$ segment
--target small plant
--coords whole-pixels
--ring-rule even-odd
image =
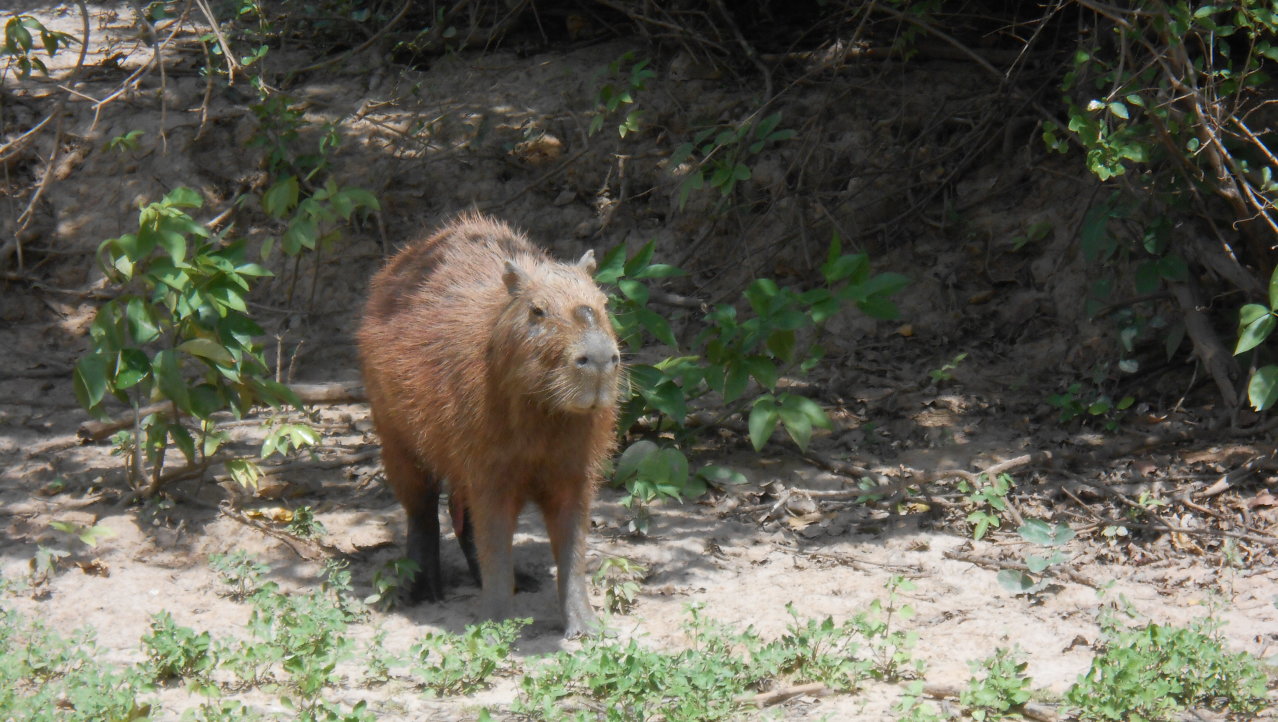
[[[1054,527],[1041,520],[1033,519],[1026,521],[1017,531],[1023,539],[1031,543],[1054,549],[1049,556],[1029,555],[1024,559],[1029,573],[1017,570],[1001,570],[997,576],[999,583],[1006,589],[1016,594],[1033,595],[1046,588],[1049,583],[1046,574],[1036,580],[1032,575],[1041,575],[1050,568],[1065,562],[1067,558],[1061,550],[1053,548],[1062,546],[1074,538],[1075,534],[1066,524],[1058,524]]]
[[[1129,395],[1114,402],[1112,398],[1104,394],[1093,395],[1091,401],[1086,401],[1083,394],[1083,385],[1075,381],[1064,393],[1050,395],[1047,399],[1047,403],[1059,409],[1058,421],[1063,424],[1078,418],[1099,417],[1104,420],[1103,427],[1109,431],[1117,430],[1119,423],[1118,412],[1125,411],[1134,404],[1135,398]]]
[[[929,376],[933,384],[939,385],[945,382],[952,381],[954,377],[951,372],[958,368],[961,363],[967,359],[968,355],[965,351],[958,354],[950,361],[940,367],[929,372]]]
[[[100,661],[110,656],[99,648],[91,630],[79,629],[66,638],[49,629],[41,621],[29,619],[13,610],[0,610],[0,709],[6,719],[40,721],[65,720],[79,722],[95,722],[99,720],[138,720],[163,716],[157,705],[146,697],[153,690],[142,669],[135,667],[120,667]]]
[[[420,569],[419,565],[414,561],[404,558],[399,558],[387,562],[374,572],[372,583],[374,592],[363,600],[365,604],[385,610],[392,608],[398,603],[401,597],[402,590],[406,589]]]
[[[263,588],[263,576],[269,571],[270,567],[254,559],[246,551],[237,550],[228,554],[214,554],[209,556],[209,565],[231,589],[224,594],[235,601],[242,601],[255,594]]]
[[[628,614],[637,602],[641,583],[648,573],[648,569],[645,565],[623,557],[608,556],[602,560],[598,569],[593,576],[594,584],[604,587],[605,609],[611,614]]]
[[[532,621],[527,619],[516,619],[499,622],[489,622],[468,626],[461,636],[444,632],[429,633],[410,649],[408,661],[411,671],[419,680],[422,687],[438,695],[468,694],[488,686],[490,677],[508,666],[508,659],[521,630]]]
[[[777,652],[777,671],[791,675],[796,683],[821,682],[833,689],[843,691],[855,691],[863,680],[870,676],[871,662],[857,657],[859,637],[864,625],[852,620],[837,625],[831,616],[821,620],[800,620],[792,604],[787,604],[786,609],[792,620],[787,626],[787,633],[769,646]]]
[[[391,668],[402,665],[403,661],[396,655],[391,654],[387,649],[385,644],[387,633],[385,629],[378,628],[369,642],[362,656],[365,665],[363,679],[366,685],[377,685],[387,683],[391,678]]]
[[[191,189],[178,188],[140,210],[138,231],[105,241],[99,248],[99,260],[108,278],[126,291],[101,307],[90,329],[91,349],[76,365],[73,385],[80,404],[95,416],[104,416],[103,400],[110,394],[134,409],[137,419],[129,447],[135,455],[128,467],[133,484],[140,485],[146,463],[151,467],[149,491],[158,489],[170,441],[190,462],[217,451],[208,434],[212,414],[227,409],[239,416],[257,403],[302,405],[292,392],[270,378],[260,345],[253,340],[265,332],[247,315],[246,296],[255,278],[271,275],[266,269],[243,260],[243,243],[224,243],[186,213],[186,209],[199,208],[203,200]],[[167,413],[140,413],[143,403],[166,401]],[[200,444],[181,420],[184,415],[199,419]]]
[[[669,163],[671,168],[677,168],[696,156],[696,161],[679,185],[678,200],[680,210],[684,207],[691,192],[709,186],[720,191],[722,204],[730,199],[738,182],[749,180],[752,176],[750,161],[770,144],[781,142],[795,137],[796,131],[789,129],[778,129],[782,115],[778,112],[757,120],[753,116],[738,124],[715,125],[698,131],[691,142],[681,144],[671,155]]]
[[[978,722],[993,720],[1020,718],[1009,714],[1026,703],[1031,697],[1030,687],[1031,679],[1023,675],[1028,664],[1019,658],[1017,653],[999,647],[991,656],[983,660],[971,662],[970,666],[975,674],[969,681],[967,686],[960,694],[960,701],[968,710],[968,715]]]
[[[293,510],[291,519],[287,525],[288,532],[302,539],[312,539],[322,537],[328,533],[326,527],[315,517],[313,509],[305,504]]]
[[[39,587],[47,583],[55,573],[61,560],[69,555],[68,551],[42,546],[37,547],[36,553],[29,562],[29,586],[34,587]]]
[[[1252,350],[1261,345],[1270,335],[1278,322],[1278,267],[1276,267],[1269,280],[1268,293],[1268,304],[1250,303],[1243,305],[1239,313],[1238,339],[1233,355],[1238,355]],[[1271,407],[1278,398],[1278,365],[1267,364],[1253,370],[1248,385],[1248,397],[1251,404],[1257,411],[1262,411]]]
[[[901,695],[891,709],[895,714],[894,718],[900,722],[943,722],[949,718],[936,710],[935,706],[924,701],[924,693],[925,683],[921,680],[914,680],[905,684]]]
[[[91,525],[69,522],[54,521],[49,524],[51,528],[69,535],[91,548],[95,548],[101,539],[113,537],[117,533],[112,529],[101,524]]]
[[[902,593],[911,591],[917,587],[912,581],[896,574],[884,584],[888,592],[886,601],[876,599],[871,604],[869,612],[856,615],[853,621],[855,626],[865,638],[870,654],[869,658],[872,664],[870,673],[874,678],[887,681],[897,681],[909,675],[922,674],[925,665],[923,661],[914,658],[912,652],[918,641],[918,631],[896,629],[896,623],[908,621],[916,613],[912,606],[902,602]]]
[[[1090,668],[1066,693],[1066,700],[1076,708],[1076,714],[1083,720],[1128,720],[1139,722],[1173,719],[1192,706],[1219,710],[1227,709],[1238,715],[1253,715],[1267,704],[1267,680],[1259,660],[1245,653],[1229,653],[1218,633],[1219,623],[1210,617],[1181,628],[1150,623],[1137,627],[1126,627],[1110,616],[1102,616],[1102,630],[1106,637],[1103,650],[1093,661]]]
[[[1006,498],[1014,483],[1008,474],[1001,474],[991,482],[985,474],[978,477],[978,483],[974,485],[965,480],[959,482],[957,486],[960,492],[967,494],[968,507],[973,509],[966,518],[967,522],[972,525],[973,540],[979,540],[992,528],[1001,527],[1001,513],[1007,509]]]
[[[907,285],[906,277],[892,273],[872,274],[866,254],[844,254],[837,234],[832,240],[822,270],[824,285],[802,292],[779,285],[768,279],[757,279],[743,292],[746,313],[723,303],[704,316],[704,330],[694,339],[694,354],[669,357],[654,364],[629,364],[630,396],[623,404],[621,426],[627,429],[642,417],[652,417],[660,430],[673,432],[676,446],[670,449],[642,439],[624,453],[613,482],[625,486],[636,503],[641,530],[647,503],[661,497],[694,497],[704,493],[708,484],[738,483],[744,477],[721,467],[708,467],[690,475],[681,446],[698,432],[686,424],[690,403],[713,393],[723,401],[722,417],[748,410],[749,439],[760,450],[780,425],[800,448],[806,449],[816,428],[831,428],[831,422],[819,404],[803,396],[777,390],[785,372],[809,373],[820,361],[824,352],[815,341],[825,322],[850,303],[874,318],[893,318],[898,311],[889,298]],[[654,245],[650,242],[628,259],[620,245],[603,258],[595,279],[618,290],[609,297],[613,325],[621,342],[634,349],[646,334],[672,349],[679,349],[668,320],[646,307],[651,293],[646,283],[683,273],[671,265],[652,263]]]
[[[0,59],[4,59],[3,70],[16,66],[19,80],[26,80],[34,69],[47,76],[49,71],[37,52],[33,33],[39,36],[40,44],[49,58],[53,58],[61,47],[69,46],[73,42],[79,42],[75,37],[62,32],[50,30],[37,19],[31,16],[14,14],[5,24],[4,41],[0,46]]]
[[[147,655],[147,665],[154,681],[161,682],[190,677],[209,685],[209,676],[217,663],[210,634],[206,631],[197,634],[193,629],[176,624],[169,612],[163,611],[152,616],[150,632],[140,638]]]
[[[655,77],[657,73],[648,67],[649,59],[637,60],[633,51],[628,51],[608,65],[607,80],[600,88],[597,95],[597,110],[590,122],[588,134],[593,136],[601,129],[606,117],[615,113],[623,106],[633,105],[638,92],[645,89],[647,81]],[[623,138],[629,133],[636,132],[639,128],[639,122],[642,110],[630,110],[617,126],[619,136]]]

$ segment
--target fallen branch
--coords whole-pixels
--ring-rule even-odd
[[[1054,709],[1039,703],[1029,701],[1020,706],[1018,710],[1024,717],[1041,722],[1058,722],[1062,718]],[[958,700],[962,694],[957,686],[946,685],[926,684],[922,692],[930,698],[939,700],[948,699]]]
[[[808,695],[816,697],[828,695],[834,691],[823,683],[814,682],[802,684],[793,685],[778,689],[742,697],[738,701],[744,704],[751,704],[761,708],[781,703],[797,696]]]
[[[367,399],[361,383],[352,381],[315,384],[295,384],[288,386],[304,404],[329,404],[362,402]],[[135,413],[131,411],[119,417],[103,421],[92,420],[81,424],[76,435],[85,443],[101,440],[122,429],[133,425],[137,418],[143,418],[151,414],[159,414],[167,417],[171,415],[171,406],[167,401],[144,407]]]
[[[947,551],[942,555],[948,559],[969,563],[989,569],[998,570],[1013,570],[1029,573],[1033,573],[1026,564],[1010,560],[1003,560],[952,551]],[[1053,568],[1044,569],[1041,573],[1046,576],[1061,577],[1077,584],[1095,589],[1100,587],[1096,582],[1067,568]]]

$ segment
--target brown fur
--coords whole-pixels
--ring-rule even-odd
[[[543,509],[558,568],[560,602],[569,635],[584,632],[596,623],[586,599],[581,555],[590,504],[604,459],[614,450],[618,369],[615,340],[604,307],[606,299],[591,278],[593,255],[575,265],[558,263],[504,223],[474,213],[456,219],[425,240],[406,246],[375,276],[358,340],[367,388],[388,482],[410,517],[409,557],[414,557],[414,518],[422,525],[417,531],[424,570],[416,596],[440,598],[437,504],[441,481],[447,479],[454,511],[463,508],[472,522],[483,585],[480,610],[487,616],[505,617],[514,580],[509,548],[517,514],[528,501]],[[603,365],[585,370],[588,355]]]

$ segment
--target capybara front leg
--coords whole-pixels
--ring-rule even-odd
[[[480,503],[478,498],[468,500],[469,508],[473,510],[471,516],[481,576],[480,614],[483,619],[500,620],[508,618],[515,585],[512,546],[518,508],[511,499],[489,498],[482,500],[490,503]]]
[[[603,629],[589,601],[584,569],[584,542],[585,526],[588,521],[587,503],[584,499],[570,498],[552,501],[542,506],[557,568],[557,579],[560,607],[565,626],[564,636],[568,638],[597,633]]]

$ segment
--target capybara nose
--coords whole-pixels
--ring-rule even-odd
[[[596,331],[588,333],[574,361],[575,365],[580,369],[602,374],[614,372],[619,364],[619,354],[615,344],[609,337]]]

